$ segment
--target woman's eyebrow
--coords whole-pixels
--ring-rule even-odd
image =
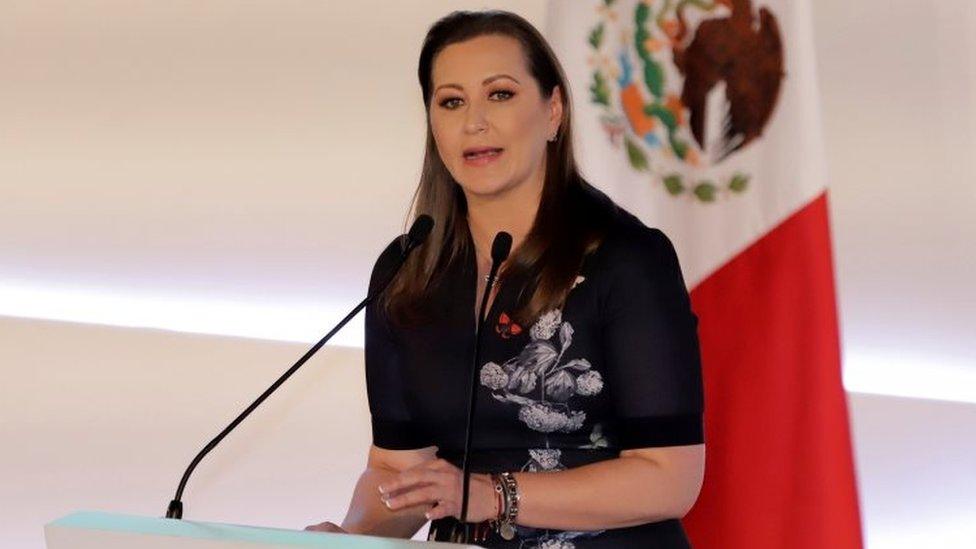
[[[482,82],[482,86],[487,85],[495,80],[502,78],[507,78],[512,80],[519,84],[521,83],[515,78],[509,75],[505,74],[497,74],[485,78]],[[463,87],[461,85],[454,83],[439,85],[435,90],[435,92],[442,88],[454,88],[459,90],[463,90]]]

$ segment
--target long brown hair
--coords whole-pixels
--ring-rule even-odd
[[[524,325],[530,324],[540,313],[562,305],[586,254],[596,248],[604,233],[612,203],[581,178],[574,158],[570,92],[564,72],[552,50],[543,37],[528,21],[513,13],[497,10],[455,11],[434,23],[428,31],[420,54],[418,75],[427,114],[426,150],[419,184],[413,199],[411,218],[424,214],[432,216],[436,224],[426,243],[415,251],[383,297],[382,304],[396,322],[407,323],[417,319],[424,297],[447,266],[465,254],[471,245],[466,215],[467,205],[463,192],[440,158],[430,123],[430,106],[432,99],[432,67],[435,56],[446,46],[484,35],[504,35],[519,41],[529,71],[536,81],[544,98],[549,100],[556,85],[562,92],[563,114],[555,142],[547,142],[545,178],[539,209],[530,232],[520,247],[510,256],[503,278],[525,280],[528,297],[511,316]]]

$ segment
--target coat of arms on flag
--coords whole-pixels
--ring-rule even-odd
[[[588,88],[590,102],[601,107],[600,122],[610,141],[623,150],[633,170],[648,172],[671,196],[687,193],[705,203],[745,192],[751,176],[740,170],[716,171],[716,176],[688,179],[681,168],[715,166],[760,136],[775,108],[784,72],[782,39],[775,15],[766,7],[753,14],[749,0],[664,0],[638,3],[631,8],[620,5],[614,0],[604,0],[597,22],[587,34],[592,72]]]

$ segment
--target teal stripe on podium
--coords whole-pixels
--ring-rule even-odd
[[[387,547],[402,547],[407,540],[391,539],[373,536],[349,536],[342,534],[321,533],[271,528],[200,522],[161,518],[144,517],[92,511],[83,511],[66,516],[51,523],[57,526],[110,531],[203,539],[252,542],[271,544],[293,545],[301,547],[320,547],[335,546],[337,536],[341,536],[343,547],[358,548],[381,549]]]

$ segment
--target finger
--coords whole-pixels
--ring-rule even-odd
[[[342,529],[333,523],[329,522],[324,522],[322,523],[305,527],[305,531],[328,532],[334,532]]]
[[[454,470],[458,469],[456,466],[447,460],[443,459],[438,459],[427,462],[427,467],[434,470],[439,470],[443,471]]]
[[[317,524],[304,527],[306,531],[326,532],[337,533],[348,533],[339,526],[329,521]]]
[[[449,502],[443,501],[435,505],[424,514],[430,520],[435,520],[446,517],[455,515]]]
[[[409,469],[399,474],[391,480],[382,483],[379,487],[380,492],[385,496],[392,496],[399,495],[398,492],[430,484],[442,484],[450,481],[450,474],[446,472],[427,469]]]
[[[424,504],[431,505],[450,498],[445,489],[434,485],[429,485],[424,487],[409,490],[400,495],[386,499],[386,506],[392,510],[398,510],[413,507]]]
[[[403,474],[409,474],[420,473],[430,471],[442,471],[447,469],[445,468],[453,467],[449,462],[443,459],[433,459],[424,461],[412,467],[403,470],[398,473]]]

